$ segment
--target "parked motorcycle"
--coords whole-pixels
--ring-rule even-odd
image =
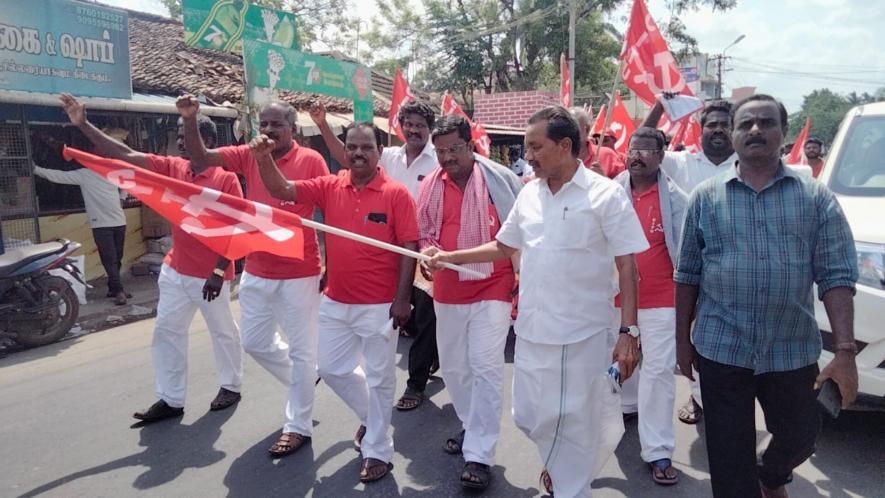
[[[51,242],[12,249],[0,256],[0,335],[9,336],[23,346],[34,347],[53,343],[65,335],[73,326],[78,316],[80,301],[67,279],[48,273],[51,269],[59,268],[65,270],[76,280],[85,284],[69,255],[79,249],[81,244],[66,240]]]

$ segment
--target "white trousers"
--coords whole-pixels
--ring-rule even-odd
[[[638,430],[641,447],[641,456],[644,461],[651,462],[665,458],[672,458],[675,442],[673,411],[675,400],[675,308],[638,309],[638,325],[641,331],[642,362],[639,369],[622,386],[622,409],[626,413],[638,412]]]
[[[283,432],[293,432],[306,436],[312,436],[312,411],[315,391],[319,294],[319,276],[281,280],[267,279],[244,272],[241,278],[239,301],[241,310],[240,324],[243,349],[288,388]],[[278,326],[285,337],[285,343],[278,331]]]
[[[209,303],[203,299],[202,290],[206,279],[183,275],[164,264],[158,280],[159,299],[152,345],[152,354],[155,371],[157,396],[173,407],[183,407],[185,402],[187,381],[188,330],[196,311],[200,310],[207,324],[212,343],[221,387],[236,392],[240,391],[242,379],[242,353],[238,328],[230,310],[230,291],[229,282],[225,282],[218,297]]]
[[[595,475],[614,450],[623,432],[617,397],[611,394],[606,372],[611,362],[608,344],[608,334],[600,333],[577,343],[562,345],[537,344],[517,337],[514,365],[513,390],[513,415],[515,424],[537,445],[543,463],[552,478],[555,496],[567,498],[576,497],[588,498],[592,496],[591,483]]]
[[[464,443],[462,448],[465,461],[494,465],[496,445],[500,431],[504,358],[504,349],[510,323],[511,302],[488,300],[470,304],[453,305],[434,302],[437,321],[436,331],[441,373],[451,397],[452,403],[465,431]]]
[[[390,304],[357,305],[340,303],[323,296],[319,308],[318,372],[326,384],[352,409],[366,429],[362,444],[362,456],[389,462],[392,458],[394,449],[390,426],[396,384],[395,369],[395,356],[398,336],[391,324],[389,316]]]

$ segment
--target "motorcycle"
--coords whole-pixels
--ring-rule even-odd
[[[77,319],[79,310],[79,300],[69,281],[48,272],[53,269],[60,268],[67,272],[76,280],[86,285],[73,261],[69,256],[82,246],[78,243],[66,240],[50,242],[12,249],[0,256],[0,335],[10,337],[22,346],[35,347],[52,343],[63,337],[72,327]]]

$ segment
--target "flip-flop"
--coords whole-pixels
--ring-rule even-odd
[[[490,469],[489,465],[476,462],[467,462],[464,467],[460,479],[463,486],[474,489],[485,489],[488,487],[490,479]]]
[[[677,415],[678,419],[683,423],[690,425],[698,424],[703,414],[703,410],[697,403],[694,398],[690,398],[686,404],[679,408]]]
[[[445,452],[454,455],[463,453],[462,452],[463,443],[465,435],[465,431],[461,430],[457,436],[452,438],[447,439],[446,443],[443,448]]]
[[[670,459],[660,459],[649,463],[649,465],[653,481],[657,484],[667,486],[677,484],[679,479],[677,470],[673,467]],[[668,474],[668,470],[672,470],[672,474]]]
[[[409,411],[415,409],[421,405],[425,398],[424,393],[407,388],[404,393],[395,405],[396,409],[400,411]],[[414,402],[414,404],[408,404],[406,403]]]
[[[361,482],[366,483],[373,482],[381,479],[387,475],[393,468],[393,464],[389,462],[384,462],[380,460],[372,458],[367,458],[363,460],[363,464],[361,468],[359,478]]]

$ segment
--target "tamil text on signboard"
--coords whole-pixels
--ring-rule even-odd
[[[3,15],[0,25],[0,89],[54,93],[67,92],[79,95],[130,99],[131,86],[129,52],[128,19],[126,12],[101,6],[65,0],[0,0],[0,11]]]

